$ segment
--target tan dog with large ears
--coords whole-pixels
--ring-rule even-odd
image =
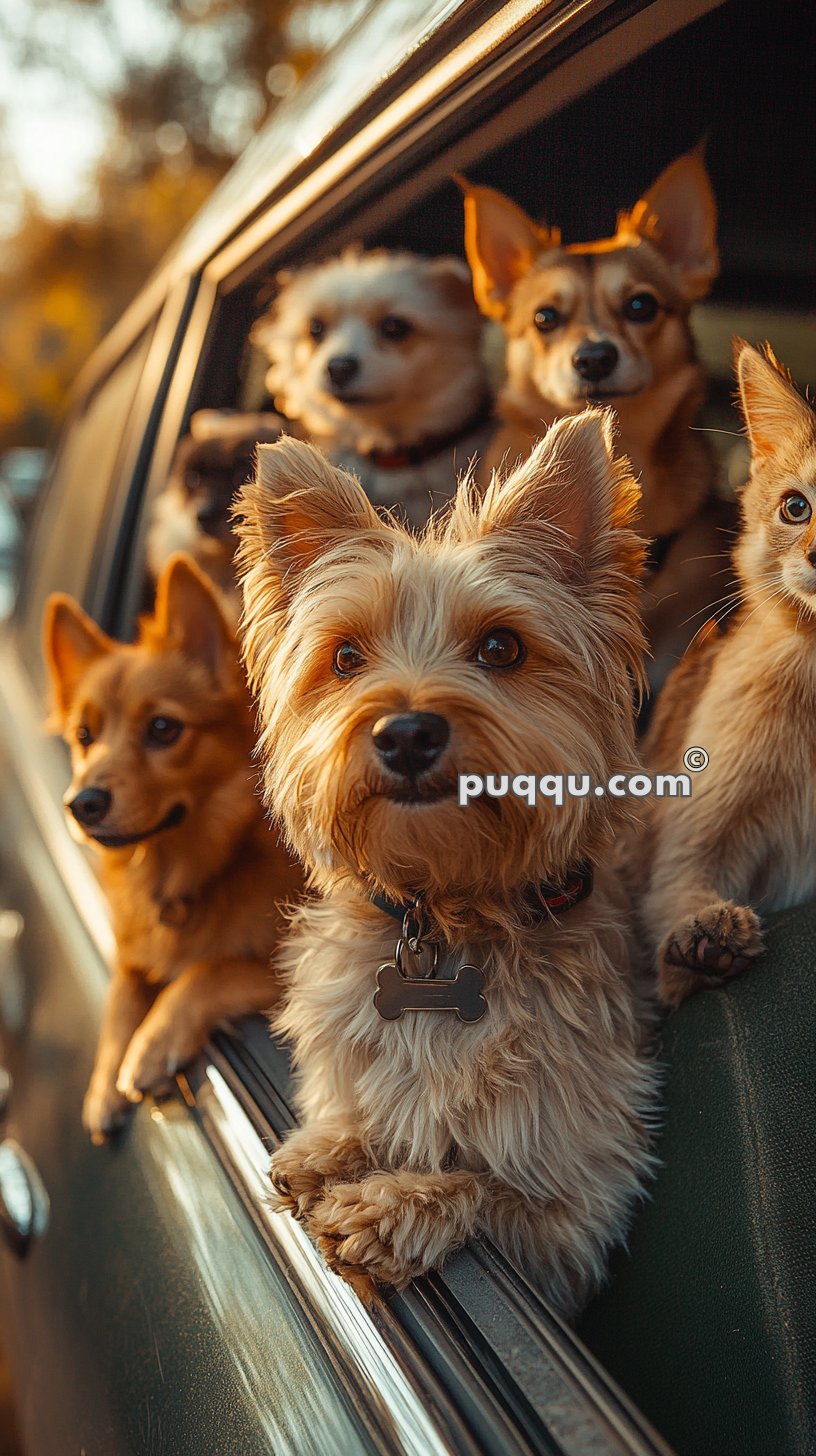
[[[638,845],[640,883],[647,885],[642,907],[646,943],[656,950],[660,991],[674,1005],[703,986],[715,984],[751,966],[764,947],[759,916],[811,900],[816,892],[816,857],[813,852],[816,793],[813,770],[816,759],[816,415],[767,346],[763,354],[737,339],[735,359],[741,406],[751,446],[751,473],[741,495],[743,526],[735,555],[740,587],[737,607],[723,634],[711,631],[670,678],[643,746],[647,763],[654,772],[677,772],[689,745],[702,745],[711,758],[688,799],[650,801],[647,830]]]
[[[638,495],[626,462],[613,457],[609,417],[590,411],[558,423],[519,469],[480,492],[464,481],[451,510],[417,536],[374,511],[357,480],[309,446],[290,439],[259,449],[258,477],[239,498],[245,653],[259,701],[266,791],[322,895],[300,912],[280,956],[289,987],[278,1026],[293,1042],[301,1124],[272,1159],[272,1179],[280,1203],[302,1219],[334,1268],[399,1285],[439,1263],[471,1234],[489,1232],[563,1311],[575,1310],[602,1277],[608,1248],[623,1235],[649,1163],[647,1125],[655,1090],[654,1066],[643,1057],[627,938],[609,867],[613,841],[637,805],[605,793],[531,805],[513,794],[458,803],[459,774],[586,772],[599,783],[635,767],[631,685],[641,677],[642,631],[637,603],[642,544],[629,525]],[[438,955],[431,984],[436,1010],[390,1001],[401,982],[395,946],[407,908]]]
[[[653,541],[644,610],[655,661],[650,677],[657,687],[703,621],[705,610],[728,590],[724,573],[734,513],[714,497],[715,458],[705,437],[692,429],[706,390],[688,319],[692,304],[706,295],[718,271],[715,200],[701,155],[695,151],[674,161],[629,212],[621,214],[613,237],[587,243],[562,244],[559,231],[537,223],[495,189],[461,182],[465,195],[465,243],[481,312],[501,323],[507,337],[507,378],[498,402],[501,423],[488,458],[494,464],[523,456],[546,425],[591,403],[611,404],[618,416],[620,445],[641,482],[642,496],[639,530]]]
[[[96,1060],[83,1109],[83,1122],[94,1141],[103,1141],[121,1123],[128,1104],[162,1083],[201,1049],[212,1031],[228,1019],[270,1008],[278,993],[268,962],[283,926],[276,900],[296,894],[303,880],[263,815],[252,758],[254,721],[235,639],[213,588],[190,558],[173,556],[159,578],[155,614],[142,620],[136,644],[119,644],[100,630],[73,599],[60,593],[48,599],[45,622],[45,651],[53,690],[54,722],[70,745],[73,779],[64,799],[74,836],[101,852],[101,881],[110,904],[119,958],[110,985]]]

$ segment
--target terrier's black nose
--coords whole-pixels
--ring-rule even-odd
[[[418,712],[390,715],[380,718],[372,729],[372,737],[377,751],[387,768],[394,772],[413,779],[432,766],[441,754],[449,740],[450,732],[448,721],[434,713]]]
[[[110,792],[104,789],[91,787],[81,790],[68,805],[70,811],[78,822],[85,827],[91,827],[98,824],[104,819],[110,808],[112,800],[112,796]]]
[[[349,355],[331,357],[327,362],[326,369],[332,383],[338,387],[342,387],[349,383],[358,373],[360,369],[360,363],[356,356]]]
[[[806,553],[807,559],[812,566],[816,567],[816,543],[810,547]]]
[[[572,360],[573,366],[578,374],[588,382],[598,382],[612,373],[618,361],[619,354],[615,345],[607,340],[595,341],[585,340],[577,347]]]

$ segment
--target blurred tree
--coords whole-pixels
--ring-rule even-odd
[[[23,217],[15,235],[0,251],[0,449],[10,443],[43,443],[51,431],[78,369],[172,242],[271,111],[315,60],[315,50],[295,43],[287,25],[298,0],[139,0],[128,14],[128,0],[23,0],[29,23],[13,25],[14,7],[0,6],[0,32],[17,68],[57,73],[73,88],[84,88],[104,110],[108,139],[77,215],[67,220],[49,218],[31,194],[22,199]],[[0,182],[0,207],[13,204]],[[83,44],[77,49],[65,41],[73,35]],[[0,115],[0,156],[4,151]],[[72,16],[77,30],[65,29]]]

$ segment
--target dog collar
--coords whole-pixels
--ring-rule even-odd
[[[478,1023],[488,1010],[484,969],[472,964],[455,964],[455,953],[449,952],[440,959],[440,948],[429,936],[429,919],[420,894],[407,901],[396,901],[385,895],[373,895],[370,902],[401,925],[393,960],[378,967],[373,1005],[384,1021],[398,1021],[405,1012],[452,1012],[464,1023]],[[592,870],[588,862],[582,862],[558,884],[547,881],[526,888],[523,897],[526,906],[536,918],[560,915],[588,896],[592,887]],[[420,959],[429,952],[430,965]]]
[[[544,881],[526,887],[522,895],[524,906],[537,919],[564,914],[589,896],[593,888],[593,866],[587,861],[582,861],[570,870],[562,882]],[[401,924],[415,906],[415,898],[396,901],[385,895],[375,894],[370,897],[371,904]]]
[[[399,470],[415,466],[441,453],[489,422],[493,412],[493,401],[487,396],[481,400],[477,410],[462,426],[447,434],[429,436],[415,444],[391,450],[375,448],[365,454],[365,458],[379,470]]]

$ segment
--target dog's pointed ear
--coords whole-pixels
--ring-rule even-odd
[[[501,193],[489,187],[471,185],[460,174],[454,177],[464,195],[465,233],[465,250],[472,274],[474,295],[481,311],[487,316],[499,320],[505,317],[509,297],[515,285],[530,269],[539,253],[560,243],[560,233],[538,225],[517,205]]]
[[[719,269],[717,242],[717,211],[715,198],[700,148],[673,161],[660,175],[645,195],[619,223],[619,231],[631,231],[650,240],[670,265],[675,274],[684,297],[691,302],[707,295]]]
[[[240,543],[238,573],[244,578],[257,567],[277,579],[280,596],[287,598],[303,571],[329,546],[343,538],[374,532],[382,534],[385,529],[355,476],[332,464],[317,447],[287,436],[276,443],[258,446],[256,476],[240,490],[233,511]]]
[[[805,430],[811,436],[816,428],[816,415],[811,407],[799,394],[767,344],[764,355],[743,340],[734,340],[734,356],[741,408],[750,442],[753,464],[761,467],[769,462],[782,447],[786,447]]]
[[[43,630],[44,654],[50,679],[53,708],[51,726],[58,729],[64,721],[82,678],[92,663],[113,651],[117,644],[100,629],[73,598],[63,592],[50,595],[45,606]]]
[[[494,476],[484,496],[479,523],[480,533],[507,532],[529,536],[534,528],[543,526],[549,552],[558,561],[567,576],[587,579],[596,563],[607,567],[615,553],[611,543],[615,531],[631,526],[641,496],[627,460],[615,454],[612,411],[588,409],[575,416],[567,416],[552,424],[527,458],[504,479]],[[618,544],[633,561],[636,576],[638,548],[630,531],[620,531]]]
[[[234,674],[238,655],[236,640],[225,614],[223,605],[215,587],[190,557],[183,553],[175,553],[166,563],[157,582],[154,617],[147,627],[146,641],[156,638],[162,643],[177,646],[185,655],[203,664],[214,681],[228,679]]]

